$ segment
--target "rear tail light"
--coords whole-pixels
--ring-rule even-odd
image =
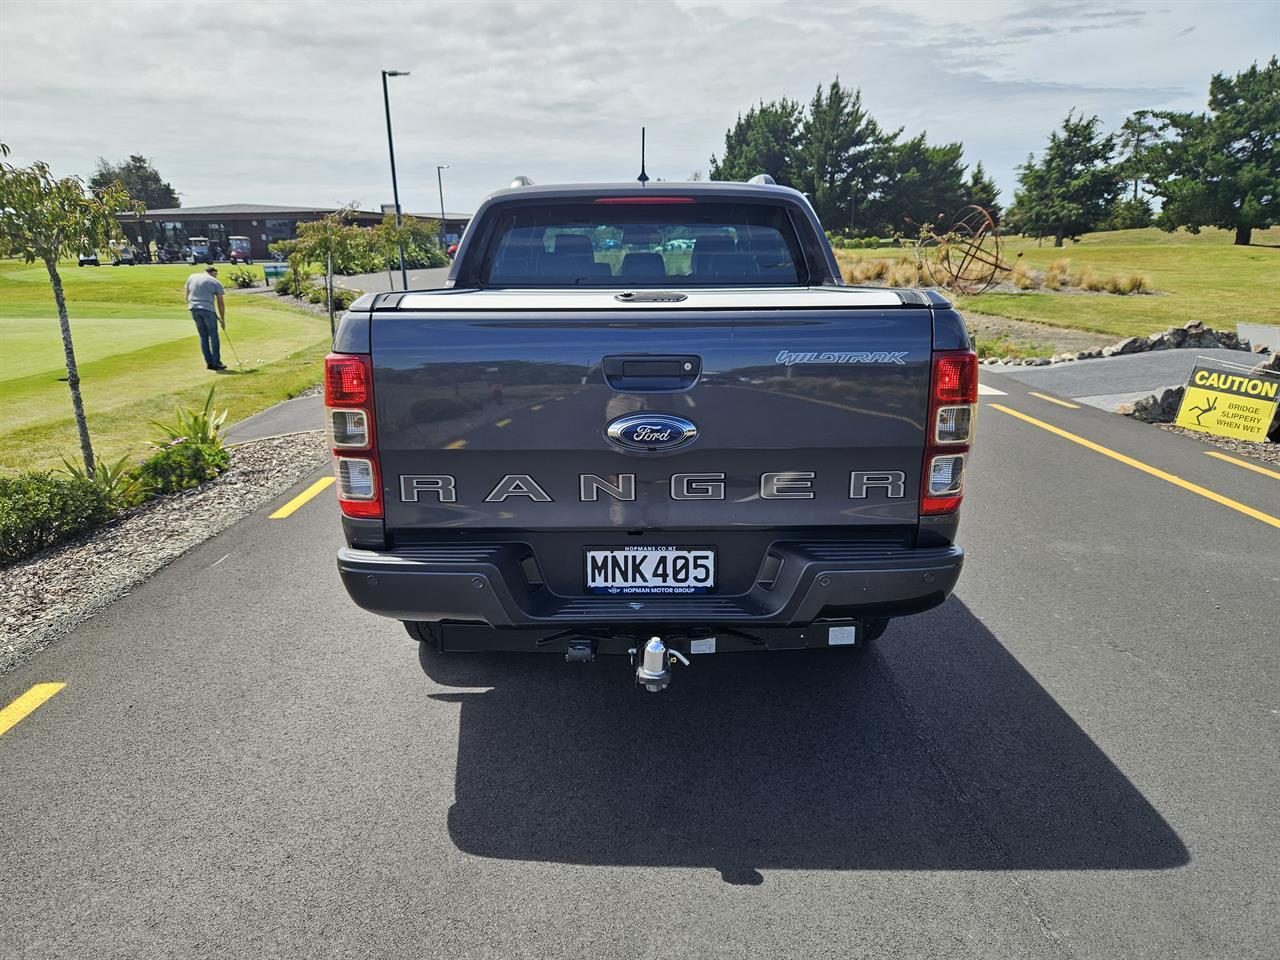
[[[378,464],[373,405],[371,362],[367,355],[331,354],[326,357],[325,387],[326,429],[334,458],[339,504],[344,516],[362,518],[383,518],[383,499]]]
[[[326,423],[331,447],[335,449],[366,449],[370,444],[370,435],[368,427],[368,413],[363,409],[326,408]]]
[[[360,406],[368,402],[371,389],[371,371],[368,357],[360,355],[350,355],[330,354],[326,359],[325,394],[327,405]]]
[[[927,442],[924,454],[920,511],[922,515],[934,515],[954,512],[962,502],[966,454],[971,443],[977,403],[977,356],[971,351],[948,351],[933,353]]]

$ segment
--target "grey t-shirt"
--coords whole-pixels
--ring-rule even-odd
[[[186,291],[189,309],[203,309],[216,312],[216,296],[224,294],[224,289],[221,283],[214,277],[204,272],[191,275],[188,279],[186,285]]]

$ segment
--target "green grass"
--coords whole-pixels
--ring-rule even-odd
[[[142,457],[156,431],[149,419],[170,419],[176,404],[200,406],[211,384],[217,383],[216,405],[230,409],[229,422],[248,416],[319,381],[321,359],[328,347],[328,321],[268,296],[227,295],[229,334],[245,366],[240,371],[225,338],[221,351],[230,371],[219,375],[205,370],[195,330],[181,293],[192,267],[185,265],[79,268],[72,262],[61,267],[88,418],[96,452],[109,460],[124,455]],[[0,474],[60,466],[63,455],[73,460],[79,454],[67,386],[56,313],[45,267],[5,259],[0,265]]]
[[[1236,322],[1280,324],[1280,227],[1254,233],[1251,247],[1234,247],[1232,232],[1208,229],[1195,236],[1183,231],[1169,234],[1154,228],[1089,234],[1077,243],[1058,248],[1022,238],[1009,238],[1004,259],[1012,264],[1020,251],[1031,268],[1043,271],[1056,259],[1069,258],[1074,272],[1089,264],[1100,274],[1145,273],[1155,293],[1132,295],[1057,293],[989,293],[977,296],[956,296],[956,304],[964,310],[1123,337],[1149,334],[1196,319],[1216,328],[1234,331]],[[866,253],[876,257],[908,254],[901,250],[847,251],[847,255]]]

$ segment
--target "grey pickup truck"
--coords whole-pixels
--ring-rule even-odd
[[[749,182],[515,186],[487,197],[465,234],[445,288],[363,296],[342,319],[326,369],[326,412],[346,544],[337,557],[341,578],[354,601],[369,612],[400,620],[432,652],[501,650],[557,653],[572,662],[629,653],[637,681],[651,691],[667,686],[673,665],[710,653],[863,646],[882,633],[891,619],[940,605],[958,580],[964,553],[954,544],[977,399],[977,361],[960,315],[937,292],[845,286],[815,214],[802,194],[761,177]]]

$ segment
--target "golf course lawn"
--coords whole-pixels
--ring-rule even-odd
[[[1099,274],[1144,273],[1155,293],[1124,296],[1104,293],[997,292],[954,298],[961,310],[1086,330],[1121,337],[1144,335],[1199,319],[1218,329],[1234,330],[1237,322],[1280,324],[1280,226],[1254,231],[1251,247],[1234,246],[1231,232],[1205,228],[1198,236],[1181,230],[1171,234],[1154,228],[1090,234],[1061,248],[1020,237],[1006,238],[1004,260],[1013,264],[1020,253],[1029,266],[1042,272],[1057,259],[1069,259],[1073,270],[1089,265]],[[862,251],[839,251],[842,262],[855,257],[906,256],[907,250],[886,249]]]
[[[227,306],[229,335],[242,366],[224,337],[221,356],[230,369],[218,374],[205,369],[196,332],[182,296],[183,284],[193,268],[187,265],[79,268],[72,262],[61,267],[85,404],[94,445],[99,457],[113,461],[123,455],[141,459],[157,432],[150,419],[170,420],[176,405],[199,406],[216,383],[215,405],[229,409],[228,423],[243,418],[318,382],[329,341],[328,321],[267,295],[242,294],[228,288]],[[0,263],[0,474],[61,466],[63,456],[75,460],[79,449],[72,416],[57,315],[44,265],[3,259]]]

